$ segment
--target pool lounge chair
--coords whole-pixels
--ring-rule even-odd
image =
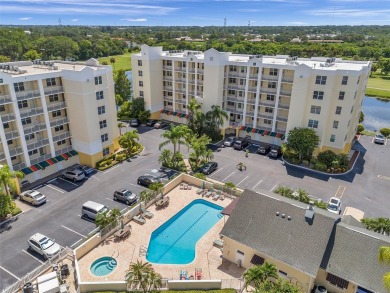
[[[207,193],[206,191],[205,197],[215,196],[213,195],[215,194],[213,189],[211,188]]]
[[[146,221],[144,217],[140,214],[141,215],[134,216],[132,219],[139,224],[141,224],[141,225],[146,223]]]
[[[154,217],[154,214],[147,210],[143,208],[141,209],[142,215],[143,216],[146,218],[150,219]]]
[[[204,189],[200,188],[196,191],[196,194],[202,194],[204,191]]]
[[[220,239],[216,239],[213,241],[213,245],[219,248],[223,248],[223,241],[219,240]]]
[[[221,190],[217,190],[216,194],[214,195],[213,196],[213,200],[218,200],[220,198],[221,194]]]
[[[188,272],[186,270],[182,270],[181,272],[180,270],[180,280],[187,280],[188,278]]]

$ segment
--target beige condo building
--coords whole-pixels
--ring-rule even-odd
[[[212,105],[218,105],[230,115],[222,128],[223,134],[234,134],[241,137],[250,135],[252,140],[279,145],[285,140],[288,131],[296,127],[310,127],[315,129],[320,138],[320,151],[330,149],[339,152],[348,152],[354,140],[371,65],[370,62],[356,61],[347,61],[337,58],[327,58],[315,57],[308,59],[283,55],[271,56],[234,54],[210,49],[204,52],[188,51],[163,51],[162,47],[151,47],[143,45],[140,53],[132,55],[133,81],[134,97],[144,97],[148,109],[153,113],[152,118],[160,118],[185,124],[189,114],[187,106],[191,98],[195,98],[202,106],[202,111],[209,111]]]
[[[112,70],[110,66],[101,66],[94,58],[82,63],[55,61],[51,62],[37,61],[31,62],[27,61],[6,63],[0,64],[0,165],[9,165],[13,170],[22,171],[26,176],[24,180],[32,182],[77,163],[81,163],[94,167],[97,161],[118,149],[118,134]]]

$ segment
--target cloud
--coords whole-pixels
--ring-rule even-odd
[[[389,15],[390,13],[390,9],[343,9],[339,8],[335,7],[337,8],[327,8],[321,9],[304,11],[308,14],[319,16],[351,17],[363,17],[385,15]]]
[[[19,20],[25,21],[28,20],[29,20],[33,17],[21,17],[23,18],[19,18]]]
[[[123,21],[134,22],[144,22],[148,20],[145,18],[139,18],[135,19],[129,18],[122,18],[124,19],[119,19]]]
[[[297,26],[301,26],[308,25],[308,23],[296,21],[292,21],[294,22],[287,22],[287,25]]]
[[[73,22],[76,22],[80,20],[76,18],[74,19],[70,20]]]

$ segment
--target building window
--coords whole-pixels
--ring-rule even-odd
[[[50,102],[54,102],[59,100],[58,94],[53,94],[55,95],[49,95],[49,100]]]
[[[323,100],[324,92],[322,91],[314,91],[313,94],[313,99],[322,100]]]
[[[273,95],[267,94],[266,100],[269,101],[274,101],[275,100],[275,96]]]
[[[342,107],[338,106],[336,108],[335,114],[340,115],[342,110]]]
[[[107,156],[109,153],[109,147],[105,148],[103,150],[103,156]]]
[[[4,105],[0,105],[0,112],[4,112],[5,110],[5,106]]]
[[[229,66],[229,71],[234,72],[238,71],[237,70],[236,66],[232,65]]]
[[[105,112],[105,106],[102,106],[98,107],[98,115],[104,114]]]
[[[46,85],[49,86],[54,86],[56,85],[56,81],[55,78],[47,78],[46,81]]]
[[[272,124],[272,120],[268,119],[264,119],[263,121],[265,125],[266,124],[271,125]]]
[[[21,100],[23,101],[18,101],[18,107],[19,109],[26,108],[28,107],[28,103],[27,100]]]
[[[330,137],[330,142],[335,142],[335,139],[336,137],[333,133]]]
[[[61,110],[57,110],[52,112],[52,116],[53,118],[56,117],[61,116]]]
[[[337,99],[341,100],[344,100],[345,94],[345,92],[344,91],[340,91],[339,94],[339,98]]]
[[[13,144],[13,140],[11,139],[12,140],[8,140],[7,143],[9,145]]]
[[[143,91],[139,91],[139,95],[140,97],[144,97],[144,92]]]
[[[333,128],[336,129],[338,128],[339,122],[340,121],[333,121]]]
[[[143,81],[139,81],[139,86],[142,87],[143,87]],[[169,84],[168,83],[168,85],[169,85]]]
[[[101,129],[102,129],[106,127],[107,127],[107,123],[106,120],[101,120],[103,121],[99,121],[100,130]]]
[[[268,88],[276,88],[276,82],[268,82]]]
[[[342,289],[347,289],[349,284],[349,282],[348,281],[336,276],[332,274],[328,273],[326,279],[327,281],[333,285],[334,285]]]
[[[213,61],[213,57],[210,57],[210,61]]]
[[[317,120],[313,120],[309,119],[308,126],[310,128],[318,128],[318,122]]]
[[[22,125],[25,125],[33,123],[32,122],[30,117],[26,117],[28,118],[23,118],[21,119]]]
[[[98,76],[94,78],[95,80],[95,85],[103,84],[102,83],[102,76]]]
[[[24,85],[24,83],[22,82],[17,82],[19,83],[14,83],[14,88],[16,93],[17,92],[24,91],[25,90]]]
[[[64,128],[64,126],[62,125],[55,127],[55,132],[58,132],[63,130]]]
[[[324,85],[326,84],[327,76],[316,76],[316,81],[315,83],[317,84]]]
[[[16,156],[12,156],[11,159],[13,161],[17,159],[17,157]]]
[[[240,85],[245,85],[245,80],[244,79],[240,79]]]
[[[172,66],[172,60],[167,60],[166,63],[167,66]]]
[[[30,156],[38,153],[38,151],[39,150],[35,149],[28,152],[28,153]]]
[[[9,128],[9,123],[3,123],[3,128],[5,129]]]
[[[66,144],[66,140],[61,140],[57,142],[57,145],[61,145]]]
[[[321,110],[321,106],[313,106],[312,104],[311,109],[311,111],[309,111],[313,114],[320,114]]]
[[[142,60],[138,60],[138,66],[142,66]]]
[[[228,90],[228,94],[231,95],[235,95],[236,94],[235,90]]]
[[[268,113],[273,113],[273,108],[267,107],[265,107],[265,112]]]
[[[101,141],[102,143],[106,141],[108,141],[108,134],[107,133],[102,135],[101,136]]]
[[[348,76],[343,76],[342,81],[342,85],[347,85],[348,81]]]
[[[272,68],[270,70],[270,75],[273,76],[277,76],[278,74],[278,69]]]
[[[25,136],[25,140],[27,141],[35,138],[35,137],[34,133],[26,135]]]
[[[138,72],[138,76],[141,77],[143,76],[143,73],[140,69]]]
[[[235,103],[230,101],[227,101],[227,105],[230,106],[235,106]]]
[[[100,91],[96,92],[96,100],[102,100],[104,97],[103,91]]]
[[[239,97],[244,97],[244,92],[243,91],[239,91],[238,94]]]
[[[229,83],[231,83],[235,84],[236,82],[236,78],[229,78]]]

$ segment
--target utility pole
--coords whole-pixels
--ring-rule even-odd
[[[224,27],[226,30],[227,21],[226,16],[224,19]]]
[[[58,22],[59,26],[62,26],[62,23],[61,18],[58,18]]]

